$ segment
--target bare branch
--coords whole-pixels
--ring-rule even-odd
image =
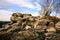
[[[46,16],[47,15],[49,10],[50,10],[53,2],[53,0],[51,0],[49,7],[48,6],[45,10],[44,8],[45,12],[44,10],[44,16]]]

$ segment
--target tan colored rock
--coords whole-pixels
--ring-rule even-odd
[[[31,29],[31,26],[26,25],[25,29],[28,30],[26,29]]]
[[[38,21],[36,21],[36,26],[40,25],[41,26],[48,26],[51,21],[46,19],[42,19]]]
[[[59,22],[58,23],[57,22],[55,26],[57,30],[60,30],[60,22]]]
[[[50,22],[48,26],[54,27],[55,26],[54,22]]]
[[[45,16],[40,19],[46,19],[50,20],[55,23],[58,23],[56,22],[60,21],[60,18],[59,18],[55,16]]]
[[[47,32],[45,34],[46,36],[51,35],[57,32],[56,31],[56,30],[54,26],[48,26],[46,30]]]
[[[11,20],[11,24],[16,25],[18,25],[22,23],[22,19],[19,14],[20,13],[13,13],[10,19]]]

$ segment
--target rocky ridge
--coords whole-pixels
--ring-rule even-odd
[[[0,31],[0,40],[56,40],[60,40],[60,18],[59,18],[52,16],[43,16],[45,17],[35,16],[37,17],[30,15],[32,14],[27,14],[17,13],[13,13],[11,17],[10,18],[11,21],[10,22],[5,28],[1,28]],[[5,39],[3,39],[3,38],[4,38]]]

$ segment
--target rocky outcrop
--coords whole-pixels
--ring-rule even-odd
[[[60,40],[60,33],[59,35],[60,31],[60,24],[59,26],[60,22],[60,19],[56,17],[52,16],[46,16],[41,18],[40,16],[35,16],[37,17],[30,15],[32,14],[27,14],[17,13],[13,13],[11,17],[10,18],[11,22],[8,24],[9,25],[4,28],[0,29],[0,33],[1,31],[0,35],[0,39],[3,40]],[[5,32],[7,33],[4,33]],[[3,34],[2,35],[2,33],[3,33]],[[7,35],[8,35],[8,36],[7,37]],[[4,38],[6,39],[3,39]]]

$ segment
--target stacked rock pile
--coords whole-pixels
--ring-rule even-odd
[[[0,35],[1,38],[0,38],[1,40],[5,40],[6,39],[6,40],[60,40],[60,19],[56,17],[53,16],[45,16],[45,17],[40,17],[40,16],[33,16],[31,14],[13,13],[12,16],[10,17],[11,22],[8,25],[7,27],[3,28],[0,30],[0,34],[2,34]],[[8,36],[6,37],[6,35],[9,35],[9,39]],[[2,38],[5,37],[5,39]],[[6,32],[5,34],[4,32]],[[1,36],[2,35],[2,37]],[[3,34],[2,33],[3,33]],[[10,33],[10,34],[9,33]]]

